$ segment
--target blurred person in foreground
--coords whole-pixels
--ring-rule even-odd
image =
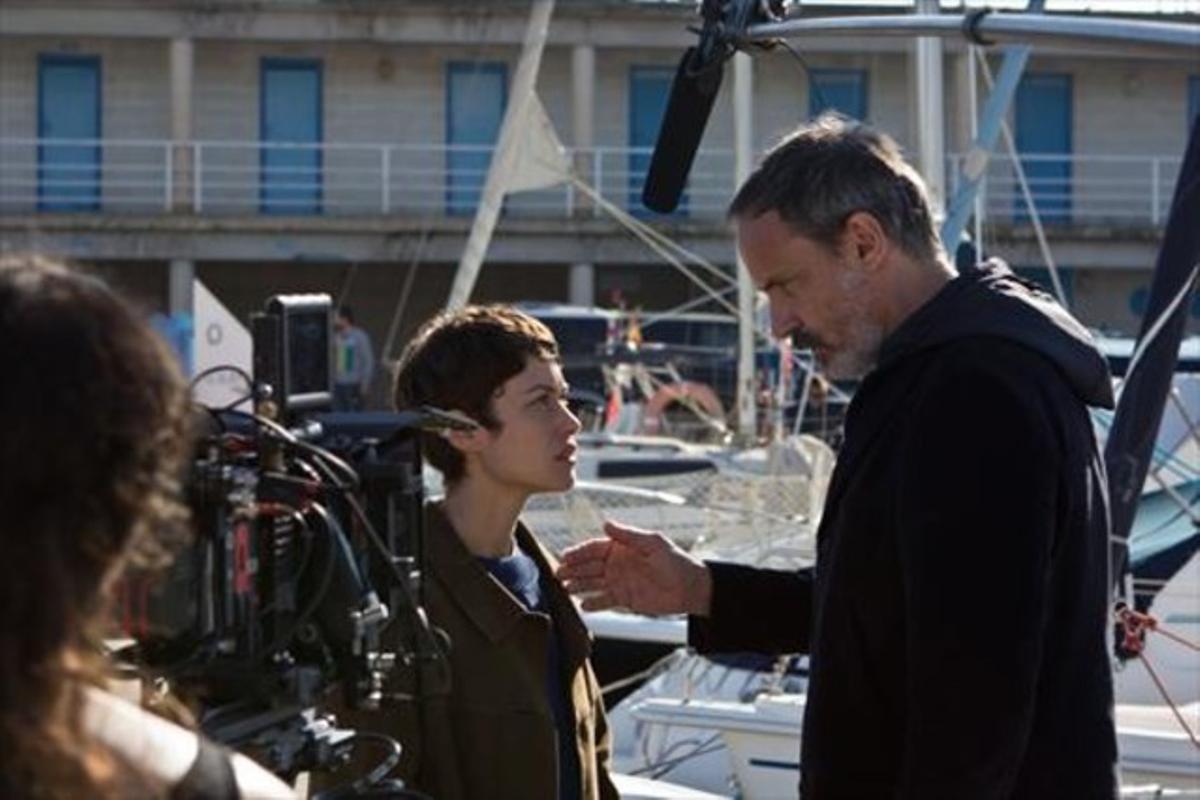
[[[757,287],[768,295],[774,334],[813,349],[828,378],[863,378],[846,415],[844,439],[817,534],[816,567],[789,572],[696,561],[660,535],[608,523],[607,536],[565,552],[560,574],[590,609],[623,607],[644,613],[688,612],[690,643],[702,651],[809,652],[811,666],[802,737],[800,790],[804,798],[1111,798],[1117,794],[1112,681],[1106,639],[1109,593],[1107,483],[1087,406],[1113,406],[1108,366],[1085,329],[1048,296],[994,260],[958,276],[938,239],[923,182],[888,136],[835,116],[825,116],[796,130],[770,151],[730,204],[739,250]]]
[[[189,450],[187,391],[173,357],[146,323],[100,281],[38,256],[0,257],[0,358],[5,373],[0,385],[0,418],[5,421],[0,454],[0,797],[79,798],[174,797],[293,797],[290,788],[250,760],[213,745],[194,733],[115,696],[104,687],[110,670],[102,655],[102,641],[113,585],[128,563],[164,556],[163,531],[180,531],[187,520],[178,485]]]
[[[394,736],[402,743],[401,776],[411,786],[441,800],[599,800],[618,796],[608,772],[610,741],[599,687],[589,662],[591,639],[576,607],[554,575],[557,562],[519,518],[531,494],[566,491],[573,486],[578,421],[567,407],[567,391],[553,334],[538,320],[506,306],[472,306],[439,315],[425,324],[402,353],[395,384],[394,404],[401,411],[427,405],[460,412],[478,424],[472,430],[422,435],[426,458],[445,478],[445,499],[426,506],[424,607],[430,622],[449,635],[450,691],[393,708],[346,717]]]

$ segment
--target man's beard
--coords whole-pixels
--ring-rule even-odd
[[[881,325],[870,318],[865,288],[866,276],[853,267],[846,267],[839,277],[846,310],[844,315],[846,335],[844,346],[835,351],[827,349],[828,359],[822,366],[825,375],[834,380],[853,380],[863,377],[875,367],[885,334]]]
[[[876,366],[884,335],[881,326],[863,317],[857,317],[851,320],[847,343],[845,347],[831,353],[827,362],[822,364],[823,371],[828,378],[835,380],[852,380],[862,378]]]

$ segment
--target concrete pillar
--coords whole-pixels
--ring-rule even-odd
[[[943,218],[946,200],[945,180],[944,107],[943,48],[939,37],[919,37],[914,44],[915,52],[917,105],[916,126],[920,170],[927,183],[935,217],[939,222]],[[939,0],[918,0],[915,13],[934,16],[939,13]]]
[[[952,57],[954,108],[949,122],[948,129],[951,135],[950,149],[960,154],[965,153],[970,147],[975,137],[975,120],[972,115],[976,113],[973,84],[975,75],[972,65],[972,47],[965,46]]]
[[[176,143],[173,149],[174,170],[173,175],[172,210],[181,211],[192,210],[193,165],[191,148],[185,144],[194,138],[193,115],[194,46],[192,39],[176,38],[169,42],[170,114],[170,133],[172,141]]]
[[[575,263],[570,266],[569,279],[569,303],[573,305],[591,306],[595,305],[595,269],[592,263]]]
[[[180,314],[192,315],[193,311],[193,284],[195,276],[195,266],[193,261],[186,259],[174,259],[169,262],[168,269],[168,310],[171,315]]]
[[[572,51],[572,147],[585,152],[577,154],[574,163],[575,170],[582,179],[590,184],[594,174],[594,155],[591,151],[595,145],[594,128],[594,93],[596,79],[595,62],[595,49],[591,44],[575,45]],[[592,202],[587,198],[576,194],[575,208],[577,213],[581,212],[590,213]],[[602,191],[602,187],[595,186],[596,191]]]

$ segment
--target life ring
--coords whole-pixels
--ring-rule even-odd
[[[707,416],[720,420],[725,420],[725,412],[719,397],[709,385],[700,382],[685,381],[662,386],[647,402],[643,410],[642,425],[646,434],[657,434],[662,429],[662,416],[669,406],[677,402],[692,402]]]

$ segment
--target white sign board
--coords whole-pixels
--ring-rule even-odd
[[[195,376],[213,367],[229,365],[241,368],[247,374],[252,374],[252,338],[249,330],[197,279],[193,288],[193,311],[194,329],[193,362]],[[248,395],[251,391],[245,380],[236,371],[226,370],[207,376],[196,385],[193,395],[197,402],[212,407],[226,406]],[[248,400],[238,408],[249,410],[250,404]]]

